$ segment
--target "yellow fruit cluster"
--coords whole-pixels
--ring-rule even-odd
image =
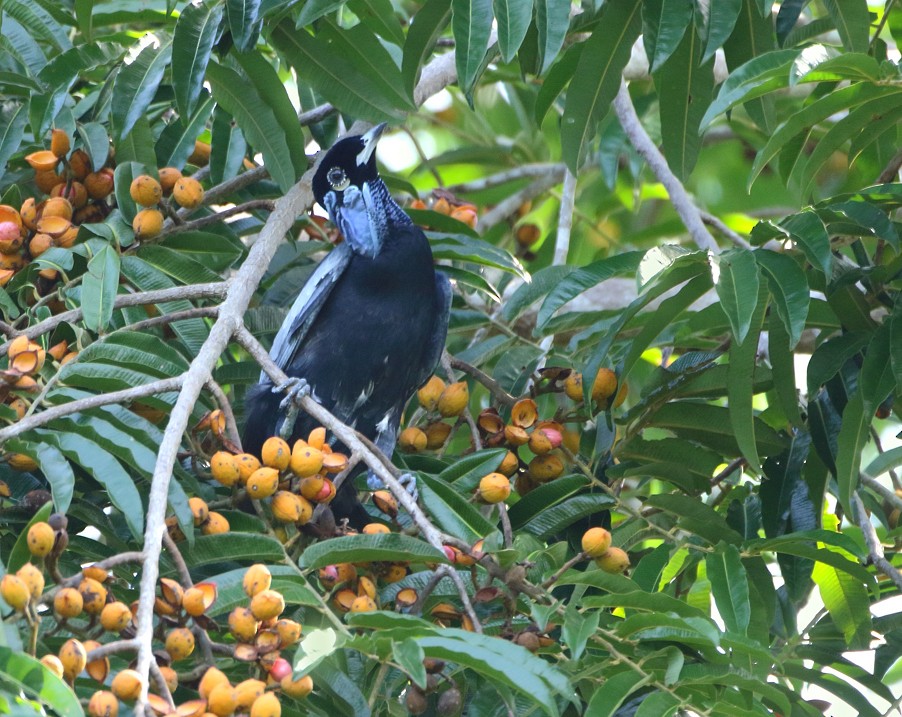
[[[445,196],[443,192],[442,196],[434,196],[431,207],[422,200],[416,198],[410,203],[409,208],[415,210],[423,210],[428,209],[450,217],[466,225],[472,229],[476,229],[478,222],[478,211],[476,206],[470,203],[460,201],[453,197]]]
[[[458,419],[466,411],[469,401],[469,389],[466,382],[456,382],[448,385],[440,378],[433,376],[419,390],[417,394],[419,404],[426,412],[426,422],[422,427],[408,426],[399,433],[398,448],[406,453],[417,453],[427,450],[437,450],[446,445],[454,428],[452,424],[446,423],[441,419]]]
[[[594,559],[596,565],[606,572],[618,574],[626,571],[630,566],[629,556],[623,549],[612,546],[612,535],[607,529],[600,527],[593,527],[585,532],[581,541],[582,550],[587,556]]]
[[[610,407],[617,408],[624,402],[628,394],[628,384],[624,383],[618,388],[618,380],[616,375],[612,370],[605,368],[600,368],[597,374],[591,392],[591,397],[598,410],[606,410]],[[582,374],[573,370],[563,381],[563,388],[566,395],[575,402],[581,403],[583,399],[583,387]]]
[[[204,188],[195,178],[183,176],[179,169],[171,167],[164,167],[159,170],[159,181],[149,175],[140,175],[134,178],[129,188],[131,198],[142,208],[136,215],[132,224],[134,232],[139,239],[148,239],[158,236],[163,229],[164,216],[158,207],[165,197],[171,196],[176,203],[183,208],[193,209],[201,205],[204,198]]]
[[[331,478],[345,470],[349,464],[348,457],[333,450],[326,440],[326,429],[319,427],[310,432],[306,440],[298,439],[292,446],[277,436],[269,437],[262,446],[260,458],[246,453],[234,454],[224,450],[216,452],[210,459],[210,472],[216,481],[229,488],[243,488],[249,498],[266,502],[275,520],[281,523],[302,526],[312,519],[315,504],[328,503],[335,497],[335,486]]]

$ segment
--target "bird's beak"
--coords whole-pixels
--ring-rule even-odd
[[[356,162],[358,166],[363,166],[367,164],[372,156],[378,143],[379,139],[387,126],[387,123],[380,123],[361,136],[364,146],[363,150],[356,156]]]

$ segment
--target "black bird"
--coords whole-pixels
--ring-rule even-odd
[[[411,394],[428,380],[438,363],[445,343],[451,299],[449,278],[435,270],[428,239],[393,199],[377,172],[374,149],[386,125],[382,124],[362,135],[343,138],[326,153],[313,178],[313,193],[345,238],[326,256],[305,284],[281,326],[269,354],[295,383],[295,391],[310,391],[313,398],[339,418],[375,442],[390,457],[396,444],[401,414]],[[246,401],[247,420],[243,442],[245,450],[257,453],[266,438],[279,432],[288,406],[280,390],[261,374],[260,383],[249,392]],[[349,478],[330,504],[336,519],[346,518],[357,528],[370,521]],[[291,441],[306,436],[317,424],[301,411],[292,432]],[[372,473],[367,481],[372,489],[382,485]],[[408,476],[407,489],[415,494],[415,480]]]

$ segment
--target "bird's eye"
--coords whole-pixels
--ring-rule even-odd
[[[349,186],[350,182],[345,171],[339,167],[332,167],[327,174],[327,180],[332,188],[338,191],[342,191]]]

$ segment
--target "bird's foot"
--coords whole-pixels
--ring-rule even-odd
[[[403,473],[399,478],[400,483],[404,489],[414,500],[418,500],[418,493],[416,475],[409,473]],[[369,471],[367,475],[367,486],[372,491],[382,490],[385,487],[383,482],[374,472]]]
[[[310,385],[305,379],[298,377],[292,377],[272,388],[272,393],[279,393],[286,392],[285,396],[280,403],[279,407],[281,411],[287,411],[291,405],[297,408],[299,400],[310,395],[312,390]]]

